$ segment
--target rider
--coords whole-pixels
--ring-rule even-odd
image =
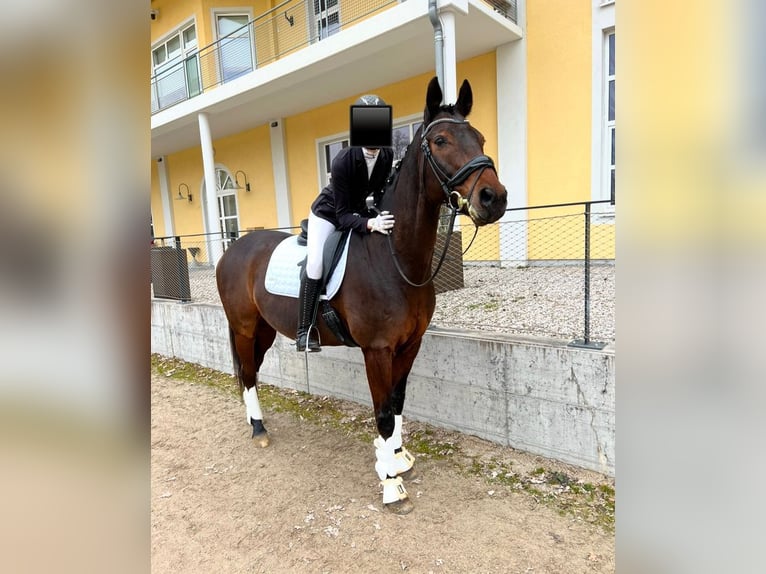
[[[394,226],[394,215],[384,211],[372,219],[359,214],[366,211],[366,198],[371,194],[377,195],[382,189],[391,170],[393,161],[393,150],[388,148],[346,147],[337,154],[332,163],[330,183],[323,189],[312,205],[308,219],[306,272],[302,279],[300,288],[299,319],[296,337],[297,351],[305,351],[307,345],[310,352],[321,351],[320,345],[314,329],[309,330],[315,319],[317,312],[323,266],[322,255],[325,241],[334,229],[351,229],[359,233],[371,233],[375,231],[387,235]],[[363,95],[353,104],[375,106],[386,105],[382,99],[375,95]]]

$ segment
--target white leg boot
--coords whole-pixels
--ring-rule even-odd
[[[249,389],[245,389],[243,392],[243,398],[246,409],[246,418],[247,424],[251,424],[251,420],[261,420],[263,419],[256,388],[255,385]]]
[[[373,441],[376,448],[376,460],[375,469],[383,487],[383,504],[389,504],[398,502],[409,498],[403,484],[401,477],[396,476],[396,463],[393,436],[386,441],[380,436]]]
[[[402,415],[394,415],[395,427],[391,438],[394,448],[394,464],[395,474],[398,476],[408,472],[412,469],[415,460],[413,455],[407,449],[402,446],[402,433],[403,419]]]

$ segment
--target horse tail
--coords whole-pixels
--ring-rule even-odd
[[[245,388],[242,373],[242,367],[240,359],[236,349],[235,340],[235,335],[233,329],[229,326],[229,336],[234,368],[235,374],[237,378],[240,394],[244,392]]]

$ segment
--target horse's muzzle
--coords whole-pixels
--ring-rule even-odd
[[[480,226],[495,222],[501,218],[505,212],[507,204],[507,190],[503,187],[499,189],[490,186],[486,186],[479,189],[476,205],[472,203],[467,205],[467,215],[469,215],[475,224]]]

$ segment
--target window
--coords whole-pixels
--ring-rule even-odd
[[[312,41],[322,40],[340,31],[339,0],[313,0],[313,16],[314,28],[312,32]]]
[[[236,186],[228,170],[224,168],[216,168],[217,193],[219,212],[219,229],[224,239],[224,249],[239,236],[239,228],[238,213],[236,191]]]
[[[616,43],[615,2],[606,0],[592,0],[592,6],[592,87],[591,130],[591,200],[601,202],[593,205],[593,212],[599,215],[593,220],[600,223],[614,223],[615,205],[608,201],[614,198],[616,187],[616,114],[615,110],[616,84]]]
[[[253,43],[251,37],[251,28],[248,24],[250,17],[246,14],[216,14],[216,21],[218,38],[220,38],[219,51],[219,62],[222,82],[227,82],[253,70],[254,64]]]
[[[404,157],[407,148],[415,134],[422,124],[422,121],[410,121],[394,125],[392,133],[392,145],[394,153],[394,162],[400,160]]]
[[[331,179],[331,168],[333,160],[340,150],[349,146],[349,141],[348,137],[342,137],[320,144],[321,153],[320,168],[320,188],[328,185]]]
[[[347,134],[342,134],[318,142],[320,187],[328,185],[331,178],[331,169],[332,161],[340,150],[349,146],[349,139]],[[406,152],[407,148],[415,134],[422,124],[422,115],[418,114],[394,123],[392,130],[392,146],[394,154],[394,162],[402,159]]]
[[[610,198],[614,201],[615,193],[615,80],[615,33],[612,31],[606,35],[606,77],[605,85],[606,89],[605,98],[606,104],[606,149],[607,161],[604,162],[607,167],[607,188]]]
[[[197,95],[201,92],[201,85],[197,49],[198,45],[195,24],[191,23],[181,27],[166,38],[152,49],[152,69],[154,78],[152,84],[152,112],[156,111]]]

